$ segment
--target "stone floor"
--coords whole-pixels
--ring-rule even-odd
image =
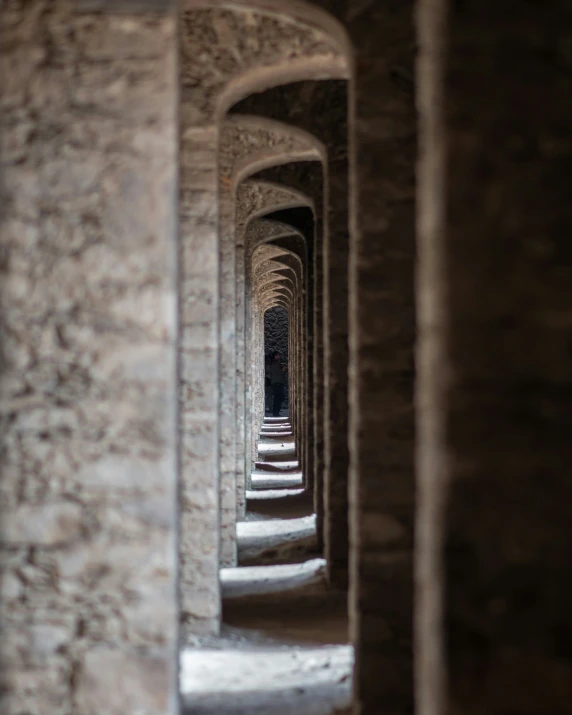
[[[200,639],[181,653],[181,678],[183,711],[185,715],[323,715],[349,713],[353,651],[348,644],[345,594],[326,587],[324,561],[317,552],[315,519],[310,498],[302,488],[303,480],[287,419],[266,418],[259,444],[259,460],[253,473],[252,490],[247,493],[248,511],[246,519],[237,526],[239,566],[222,570],[223,622],[221,637],[214,639]]]

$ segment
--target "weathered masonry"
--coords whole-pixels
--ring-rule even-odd
[[[397,0],[3,0],[0,10],[0,710],[8,715],[178,715],[182,713],[413,715],[572,715],[572,479],[572,9],[568,2]]]

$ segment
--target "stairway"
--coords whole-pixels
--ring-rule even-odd
[[[181,677],[184,715],[320,715],[349,713],[353,651],[347,643],[347,611],[345,594],[328,589],[325,578],[325,563],[317,551],[315,516],[312,512],[312,497],[303,489],[303,479],[288,418],[266,418],[261,431],[258,448],[259,459],[252,474],[251,490],[247,492],[247,516],[237,525],[238,567],[222,569],[223,623],[220,638],[197,639],[197,646],[183,650],[181,658]]]

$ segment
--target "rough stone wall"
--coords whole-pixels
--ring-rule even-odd
[[[2,671],[0,710],[5,715],[140,713],[159,715],[176,712],[176,621],[175,302],[176,44],[173,19],[73,14],[75,2],[5,1],[0,16],[1,255],[0,268],[1,363],[0,382],[1,521]]]
[[[426,85],[419,88],[424,143],[421,166],[420,245],[421,316],[420,379],[417,400],[420,410],[419,466],[423,500],[420,527],[424,547],[420,564],[421,605],[419,643],[425,633],[429,638],[422,651],[420,699],[424,712],[505,713],[568,713],[572,702],[572,652],[570,648],[572,587],[572,523],[570,519],[572,444],[572,377],[570,316],[572,312],[572,204],[570,200],[572,100],[572,15],[569,3],[523,4],[515,15],[506,4],[489,1],[465,4],[421,3],[420,30],[423,50],[419,73]],[[447,682],[431,666],[441,650],[445,655]],[[431,623],[442,624],[442,632],[431,631]]]
[[[237,241],[239,245],[243,242],[242,238],[250,221],[273,211],[282,206],[296,206],[307,205],[311,202],[307,197],[281,186],[266,182],[249,180],[242,183],[238,188],[236,196],[237,216]]]
[[[249,71],[276,66],[317,57],[337,68],[340,51],[328,35],[318,30],[290,20],[285,16],[273,16],[249,10],[213,9],[197,9],[182,12],[182,46],[183,60],[182,73],[183,125],[209,125],[221,109],[220,102],[231,81],[246,77]]]
[[[250,168],[260,162],[282,163],[290,159],[299,161],[306,157],[310,160],[319,158],[316,148],[299,132],[292,131],[290,127],[277,122],[273,122],[255,117],[230,114],[226,116],[222,126],[219,162],[221,177],[236,188],[237,180],[245,180],[251,172]]]
[[[276,350],[280,352],[283,365],[288,365],[289,327],[288,313],[284,307],[274,307],[266,311],[264,318],[265,352],[267,357]]]

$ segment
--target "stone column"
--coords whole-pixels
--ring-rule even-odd
[[[236,270],[235,206],[234,195],[230,181],[226,180],[220,188],[220,306],[220,357],[220,397],[219,401],[220,427],[220,475],[221,497],[221,565],[226,567],[235,566],[237,561],[236,526],[237,515],[236,432],[236,382],[237,366],[236,343]]]
[[[245,256],[244,235],[240,236],[236,234],[236,257],[236,392],[236,470],[237,492],[237,512],[238,518],[244,517],[246,513],[246,490],[250,483],[250,475],[246,470],[246,427],[245,423],[246,415],[246,374],[245,325],[246,318],[245,303]]]
[[[219,253],[217,229],[217,191],[218,183],[217,160],[217,128],[186,126],[187,110],[183,102],[182,113],[180,191],[180,260],[181,272],[180,365],[182,502],[181,507],[181,599],[182,617],[186,633],[216,633],[219,627],[220,615],[219,559],[220,547],[219,470],[219,328]]]
[[[245,468],[248,488],[256,455],[253,449],[254,438],[253,425],[253,410],[252,406],[253,394],[253,378],[252,355],[253,338],[254,308],[253,304],[256,298],[252,283],[251,262],[251,252],[248,251],[245,258],[245,272],[244,276],[245,288],[245,335],[244,339],[245,367]]]
[[[414,234],[414,173],[416,146],[416,119],[412,79],[415,42],[412,2],[374,3],[364,7],[356,0],[348,30],[356,50],[355,77],[350,89],[351,198],[349,379],[350,519],[350,631],[355,647],[354,714],[378,713],[381,702],[386,715],[413,713],[412,634],[413,592],[412,550],[414,510],[414,411],[413,406],[415,317],[414,300],[415,239]]]
[[[330,135],[336,135],[337,141],[328,141],[331,157],[328,168],[327,194],[325,204],[328,208],[328,219],[325,223],[323,249],[324,292],[323,296],[324,366],[324,413],[322,418],[324,426],[324,552],[328,565],[328,573],[331,583],[341,588],[347,588],[348,582],[349,541],[348,530],[348,467],[349,463],[348,432],[348,271],[349,246],[347,133],[343,125]],[[343,116],[347,116],[346,101],[344,103]],[[347,93],[339,89],[340,94],[346,99]]]
[[[2,608],[0,616],[2,680],[0,706],[1,713],[144,713],[151,715],[178,713],[177,665],[176,452],[176,289],[177,45],[174,16],[76,14],[79,2],[4,1],[0,16],[0,138],[2,146],[0,189],[0,312],[2,356],[0,378],[0,447],[2,465],[0,529]]]
[[[262,304],[259,309],[257,329],[258,333],[257,348],[257,354],[256,358],[257,362],[258,388],[259,392],[257,398],[257,416],[258,420],[257,435],[258,438],[264,419],[264,390],[265,376],[264,353],[264,307]]]
[[[312,329],[314,337],[313,346],[313,353],[311,361],[313,393],[313,411],[308,415],[314,425],[311,430],[313,455],[312,461],[313,467],[314,511],[316,515],[317,543],[320,550],[324,547],[324,416],[324,335],[323,308],[323,241],[324,221],[314,223],[313,230],[314,234],[313,245],[313,290],[311,310]]]
[[[452,4],[424,1],[419,4],[419,32],[423,50],[419,65],[419,99],[423,142],[421,162],[419,309],[421,315],[418,461],[422,502],[419,520],[419,584],[422,590],[419,619],[419,700],[422,713],[569,713],[572,695],[572,652],[569,646],[572,629],[572,523],[570,518],[572,446],[572,363],[570,357],[572,290],[570,170],[572,151],[572,16],[569,3],[525,4],[515,14],[502,2]],[[437,673],[431,658],[439,658]]]

